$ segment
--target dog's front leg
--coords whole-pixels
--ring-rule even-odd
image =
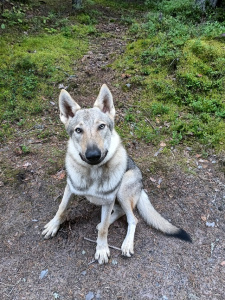
[[[114,201],[109,205],[104,205],[102,206],[101,217],[101,222],[98,226],[98,234],[96,251],[95,255],[95,259],[98,260],[99,264],[107,263],[110,255],[110,253],[107,240],[108,230],[110,222],[110,218],[112,210],[114,205]]]
[[[67,183],[64,193],[63,198],[57,212],[55,216],[50,222],[46,224],[42,233],[43,236],[44,234],[44,238],[47,239],[51,237],[55,236],[59,228],[60,224],[62,224],[64,221],[64,214],[68,206],[70,198],[72,194],[68,184]]]

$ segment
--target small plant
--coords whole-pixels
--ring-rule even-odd
[[[156,115],[161,115],[165,114],[169,112],[169,107],[161,103],[153,103],[150,108],[151,114],[155,116]]]
[[[183,138],[181,133],[177,131],[173,131],[172,134],[172,140],[170,141],[171,145],[177,145],[181,142],[182,138]]]
[[[135,117],[131,109],[129,110],[128,110],[124,118],[126,122],[135,122]]]
[[[25,145],[21,145],[20,147],[22,151],[22,154],[26,155],[30,153],[31,151],[29,147]]]
[[[78,15],[77,17],[78,21],[82,24],[88,25],[92,25],[96,23],[96,20],[92,17],[89,15],[83,13],[83,14]]]

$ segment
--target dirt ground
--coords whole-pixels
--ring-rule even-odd
[[[111,258],[108,265],[100,265],[93,261],[96,245],[84,239],[85,237],[96,241],[97,234],[96,227],[100,219],[100,208],[90,204],[84,199],[75,197],[68,212],[67,220],[61,227],[56,237],[50,240],[44,240],[41,235],[44,226],[54,215],[58,207],[66,181],[63,166],[63,159],[66,147],[66,139],[60,140],[54,135],[45,143],[33,141],[29,132],[15,138],[13,142],[3,145],[0,151],[1,164],[8,165],[15,173],[7,183],[4,179],[5,173],[1,172],[0,205],[1,228],[0,233],[0,299],[37,300],[62,299],[67,300],[84,299],[88,300],[93,299],[154,299],[223,300],[225,293],[225,224],[224,220],[225,202],[225,182],[221,164],[224,170],[224,160],[213,155],[204,159],[193,153],[189,147],[180,150],[172,149],[167,159],[163,154],[154,155],[158,149],[150,145],[131,142],[127,149],[143,170],[145,187],[155,208],[166,218],[189,233],[193,240],[192,244],[168,237],[147,226],[136,212],[139,222],[137,228],[135,242],[135,253],[131,259],[123,258],[119,250],[111,249]],[[95,99],[97,90],[105,81],[110,87],[115,97],[116,108],[122,102],[129,101],[129,93],[124,93],[110,83],[120,80],[114,72],[105,66],[114,60],[116,56],[122,53],[126,42],[122,35],[126,28],[116,22],[98,24],[98,31],[109,33],[107,38],[97,37],[92,44],[90,51],[76,66],[76,72],[80,75],[68,83],[74,85],[73,95],[82,106],[90,106]],[[109,232],[109,244],[120,248],[126,233],[126,219],[123,217],[111,226]],[[49,173],[48,153],[54,148],[60,150],[61,160],[57,165],[55,176]],[[18,154],[15,150],[22,142],[29,145],[32,151],[25,156]],[[63,124],[56,131],[64,131]],[[119,110],[119,117],[123,110]]]

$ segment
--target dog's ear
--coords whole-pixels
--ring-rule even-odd
[[[101,88],[98,96],[94,104],[94,107],[98,107],[101,111],[108,114],[111,119],[114,119],[115,113],[115,108],[113,102],[113,98],[111,93],[109,89],[106,84],[103,84]]]
[[[70,118],[73,118],[75,114],[80,108],[81,107],[77,104],[66,90],[62,89],[60,94],[59,97],[59,101],[60,117],[61,121],[66,125]]]

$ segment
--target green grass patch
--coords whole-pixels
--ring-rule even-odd
[[[182,143],[187,144],[197,141],[210,148],[216,148],[218,151],[225,148],[224,138],[225,134],[225,39],[219,36],[225,32],[225,15],[222,19],[220,10],[202,12],[195,6],[193,1],[188,1],[184,4],[182,0],[170,1],[163,0],[156,3],[148,0],[149,13],[146,14],[144,19],[137,19],[130,25],[129,33],[133,40],[128,44],[124,55],[113,64],[114,68],[130,75],[120,84],[124,91],[133,90],[137,96],[133,98],[133,104],[136,108],[133,112],[128,109],[125,120],[133,136],[140,138],[147,142],[157,143],[164,138],[173,146]],[[146,117],[151,123],[146,121]],[[139,114],[135,113],[138,109]]]
[[[78,17],[72,16],[68,18],[54,14],[48,14],[47,17],[39,16],[34,16],[34,20],[26,23],[28,31],[24,32],[23,15],[29,9],[23,7],[11,10],[13,11],[5,10],[3,15],[6,26],[2,31],[0,46],[1,65],[0,80],[0,138],[3,139],[12,135],[18,127],[23,128],[31,127],[35,122],[35,115],[44,116],[44,110],[48,111],[51,106],[50,101],[55,101],[55,99],[59,83],[67,83],[71,76],[76,76],[74,69],[75,64],[87,51],[89,42],[87,37],[91,34],[96,33],[95,27],[88,22],[80,21]],[[36,26],[37,20],[42,26]],[[20,15],[21,22],[17,20]]]

